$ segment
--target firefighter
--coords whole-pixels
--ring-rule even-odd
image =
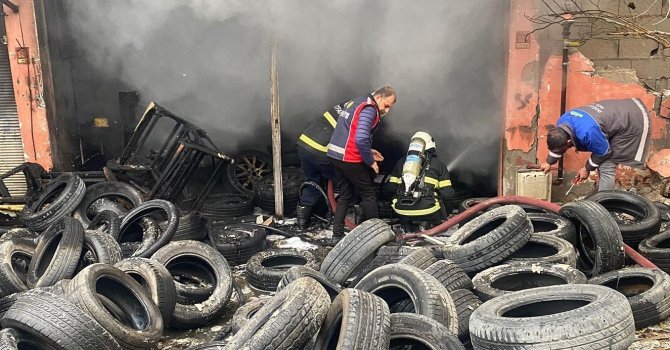
[[[353,204],[355,190],[360,195],[363,214],[366,219],[379,217],[373,180],[379,169],[377,162],[383,159],[381,154],[373,152],[372,145],[372,137],[380,122],[396,102],[396,92],[391,86],[384,86],[371,94],[356,98],[348,108],[338,110],[339,117],[328,147],[327,155],[335,171],[336,177],[335,185],[339,192],[333,226],[333,236],[336,240],[344,235],[344,222],[347,211]]]
[[[353,104],[353,100],[335,106],[324,112],[322,116],[310,124],[303,132],[298,139],[297,146],[301,169],[305,177],[305,181],[313,182],[322,186],[326,180],[335,181],[335,173],[326,155],[328,145],[339,116],[337,111],[345,109]],[[313,206],[318,202],[321,197],[320,190],[311,186],[305,186],[301,192],[299,202],[296,210],[297,224],[301,229],[305,229],[309,224]]]
[[[646,153],[646,146],[650,130],[650,121],[647,113],[647,109],[639,99],[631,98],[627,99],[604,100],[570,110],[564,114],[558,119],[556,127],[550,130],[547,135],[547,144],[549,151],[546,162],[541,165],[541,170],[547,173],[550,169],[551,165],[557,162],[569,148],[575,147],[576,151],[586,151],[591,152],[591,156],[576,175],[575,182],[582,182],[588,178],[591,171],[597,170],[599,175],[598,191],[613,189],[615,185],[615,171],[618,164],[636,167],[643,166]]]
[[[437,224],[446,219],[446,211],[443,205],[442,201],[454,196],[454,192],[447,167],[437,156],[435,140],[427,132],[419,131],[412,136],[408,153],[397,161],[383,189],[387,195],[393,196],[392,205],[393,210],[399,217],[404,230],[409,232],[412,223],[419,224],[428,228]]]

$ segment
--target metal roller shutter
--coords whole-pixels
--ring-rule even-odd
[[[25,162],[24,150],[21,136],[16,103],[14,94],[12,77],[8,52],[8,45],[0,42],[0,175],[11,169]],[[12,196],[21,196],[25,194],[26,188],[26,184],[22,172],[16,175],[4,180]],[[0,33],[4,38],[5,34],[5,29],[4,20],[0,18]]]

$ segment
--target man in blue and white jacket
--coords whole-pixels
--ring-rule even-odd
[[[547,144],[549,152],[546,162],[541,165],[541,169],[546,173],[550,170],[550,166],[558,161],[569,148],[574,147],[578,151],[586,151],[591,152],[591,156],[578,172],[575,181],[581,182],[587,179],[592,171],[597,170],[600,178],[598,186],[598,191],[611,189],[615,188],[615,169],[618,164],[638,167],[644,164],[646,153],[647,140],[650,134],[650,121],[647,113],[647,109],[639,99],[604,100],[570,110],[558,119],[557,127],[550,130],[547,135]]]

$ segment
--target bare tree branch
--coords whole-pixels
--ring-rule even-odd
[[[642,13],[632,16],[622,16],[602,9],[593,0],[589,0],[595,9],[586,10],[574,0],[572,0],[564,6],[559,5],[556,0],[551,0],[555,6],[551,5],[547,0],[541,0],[547,7],[549,13],[535,16],[524,16],[531,22],[538,26],[531,33],[545,29],[557,24],[562,24],[569,20],[573,22],[573,28],[581,28],[578,34],[579,39],[585,40],[598,38],[603,39],[613,39],[623,37],[632,37],[648,39],[656,42],[659,46],[659,50],[670,47],[670,32],[654,30],[637,23],[637,18],[650,10],[659,1],[656,0],[646,9]],[[574,4],[578,11],[569,11],[567,4]],[[651,25],[655,25],[670,17],[670,6],[664,19]]]

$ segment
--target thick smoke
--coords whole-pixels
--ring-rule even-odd
[[[69,25],[78,49],[98,74],[120,81],[128,88],[139,91],[143,104],[153,99],[168,109],[208,130],[217,144],[231,154],[242,148],[265,149],[270,142],[269,119],[269,56],[271,39],[275,34],[279,44],[279,76],[283,139],[285,148],[293,148],[296,137],[308,123],[334,104],[371,91],[384,84],[390,84],[398,90],[398,102],[374,140],[391,160],[404,152],[411,135],[418,130],[429,131],[435,138],[442,158],[464,177],[484,176],[486,189],[494,192],[501,130],[507,7],[506,1],[479,0],[463,2],[438,0],[390,1],[236,0],[65,0]],[[388,160],[385,169],[394,165]]]

